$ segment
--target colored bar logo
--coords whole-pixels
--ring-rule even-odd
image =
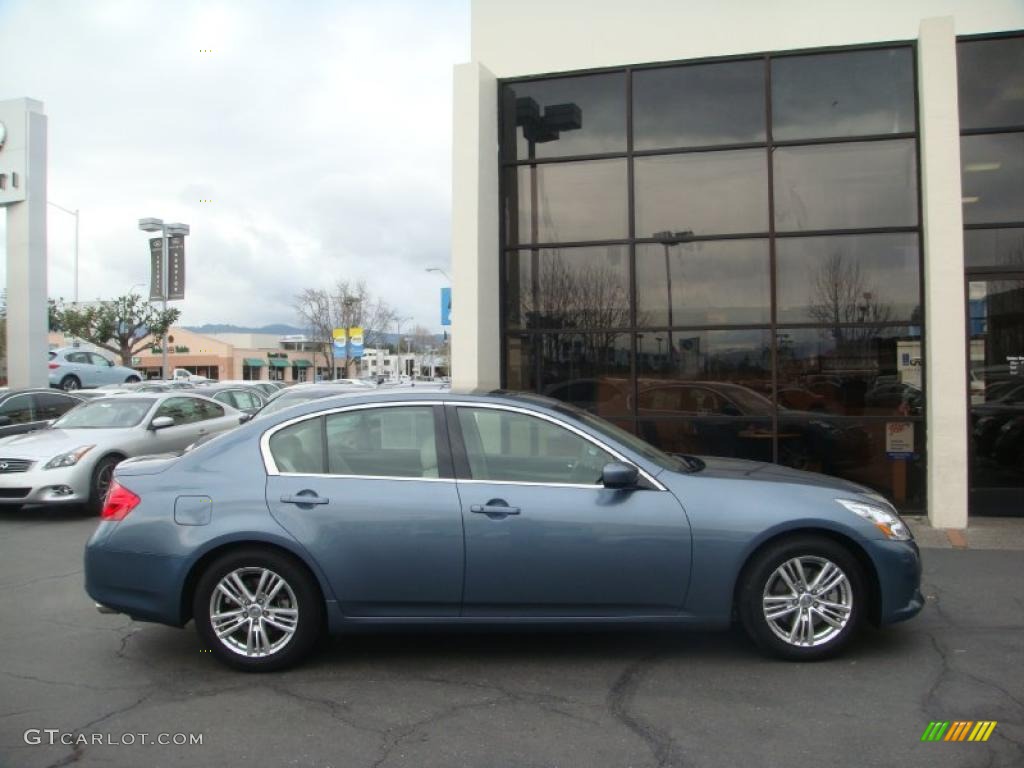
[[[988,740],[997,725],[997,721],[931,721],[921,736],[921,741],[971,741],[984,742]]]

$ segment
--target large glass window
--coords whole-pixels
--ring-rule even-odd
[[[633,107],[634,149],[639,150],[679,147],[696,147],[723,144],[763,142],[766,134],[764,108],[765,73],[762,60],[754,60],[640,70],[633,74]]]
[[[923,500],[924,390],[921,361],[923,337],[914,50],[910,44],[894,44],[853,51],[763,55],[725,61],[685,62],[502,83],[501,151],[502,171],[502,385],[571,402],[671,451],[772,461],[849,477],[884,492],[901,507],[919,507]],[[888,430],[914,435],[914,451],[886,452]],[[1004,255],[1013,248],[1011,221],[1005,235],[981,247]],[[556,136],[543,133],[546,105],[563,125]]]
[[[673,244],[644,244],[636,246],[636,294],[638,326],[748,325],[770,322],[771,307],[769,243],[763,239],[728,240],[685,242]]]
[[[526,166],[520,166],[507,171],[506,192],[509,208],[506,224],[508,244],[569,242],[625,238],[628,233],[626,166],[622,160],[614,159]]]
[[[777,148],[774,153],[775,222],[778,231],[792,231],[917,226],[916,143],[913,139],[881,142],[847,143]]]
[[[970,514],[1024,514],[1024,34],[958,41],[958,64],[965,264],[966,271],[970,431],[969,462]]]
[[[902,48],[778,57],[772,60],[772,105],[773,137],[776,141],[907,133],[915,132],[913,51],[909,48]]]
[[[629,326],[629,251],[627,246],[607,246],[509,251],[506,260],[506,279],[507,327],[601,329]]]
[[[636,237],[651,238],[664,231],[682,231],[700,235],[767,232],[768,228],[768,205],[767,172],[764,150],[741,150],[638,157],[635,161]]]

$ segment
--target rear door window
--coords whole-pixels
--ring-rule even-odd
[[[359,475],[364,476],[426,479],[439,477],[438,458],[433,410],[432,406],[403,406],[399,407],[367,408],[333,414],[326,417],[326,435],[329,473],[336,475]]]

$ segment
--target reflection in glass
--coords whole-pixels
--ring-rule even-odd
[[[771,61],[773,138],[777,141],[818,138],[860,136],[913,132],[915,128],[914,62],[912,48],[903,48],[777,57]]]
[[[1004,39],[965,41],[957,43],[960,123],[961,129],[992,128],[1024,125],[1024,36]]]
[[[736,385],[737,389],[746,389],[754,396],[744,401],[743,413],[754,416],[764,404],[759,397],[771,395],[771,377],[770,332],[766,330],[715,330],[711,331],[650,331],[636,333],[637,371],[640,392],[656,386],[662,386],[662,378],[706,382],[716,385]],[[735,391],[736,398],[744,397],[744,392]]]
[[[879,491],[902,511],[922,509],[924,505],[925,477],[924,447],[925,433],[923,421],[897,421],[903,428],[903,437],[913,431],[914,455],[906,458],[890,458],[886,452],[886,425],[892,423],[889,419],[856,420],[815,417],[806,419],[798,414],[784,413],[780,416],[779,463],[800,469],[819,472],[843,478]]]
[[[780,238],[776,241],[777,297],[777,317],[779,322],[815,323],[833,325],[841,323],[862,323],[921,322],[920,313],[919,249],[917,234],[872,234],[825,237]]]
[[[1024,228],[1007,228],[1005,229],[979,229],[965,230],[964,237],[965,263],[967,267],[1004,267],[1024,271]]]
[[[629,326],[628,246],[597,246],[591,247],[537,249],[507,252],[506,257],[506,282],[507,322],[509,327],[602,329]]]
[[[1024,133],[963,136],[961,142],[962,190],[964,224],[978,223],[1024,222]]]
[[[720,325],[746,325],[770,322],[770,269],[768,243],[764,239],[744,240],[683,242],[676,244],[645,244],[636,246],[636,277],[637,325],[668,326]]]
[[[514,245],[521,243],[589,241],[626,238],[628,234],[628,214],[626,168],[625,160],[614,159],[525,166],[507,169],[505,195],[508,208],[506,220],[507,243]]]
[[[640,418],[636,434],[666,452],[709,457],[724,457],[766,462],[772,461],[773,443],[773,433],[770,419],[754,419],[727,417],[681,418],[646,418]]]
[[[626,90],[624,72],[511,83],[502,87],[502,125],[508,130],[515,130],[515,141],[506,140],[504,162],[527,159],[626,151]]]
[[[912,327],[863,326],[813,329],[780,329],[777,333],[778,401],[781,406],[803,411],[858,416],[920,416],[924,414],[923,363],[919,329]]]
[[[505,339],[506,348],[505,353],[506,387],[511,390],[536,392],[538,388],[536,350],[532,337],[526,334],[510,334]]]
[[[969,283],[970,381],[972,459],[971,474],[971,512],[975,514],[1024,514],[1024,280],[1016,279],[973,280]]]
[[[774,175],[776,228],[781,231],[796,231],[917,225],[917,198],[915,141],[911,139],[900,140],[779,148],[774,150]]]
[[[766,232],[768,228],[768,204],[767,171],[764,150],[718,151],[660,156],[636,157],[634,174],[637,237],[653,237],[660,231],[689,231],[697,235]]]
[[[631,354],[629,334],[625,333],[604,332],[583,334],[557,333],[544,334],[538,337],[542,371],[541,392],[547,396],[571,403],[602,416],[609,414],[625,415],[631,412]]]
[[[765,73],[763,60],[752,60],[649,69],[634,71],[632,89],[633,98],[634,146],[637,150],[736,143],[761,142],[765,141]]]

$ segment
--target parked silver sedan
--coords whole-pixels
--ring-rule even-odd
[[[0,439],[0,505],[85,504],[98,515],[112,477],[114,466],[128,457],[181,451],[198,439],[239,426],[241,413],[233,407],[190,393],[138,393],[99,398],[75,408],[53,423],[52,427],[28,434]]]

